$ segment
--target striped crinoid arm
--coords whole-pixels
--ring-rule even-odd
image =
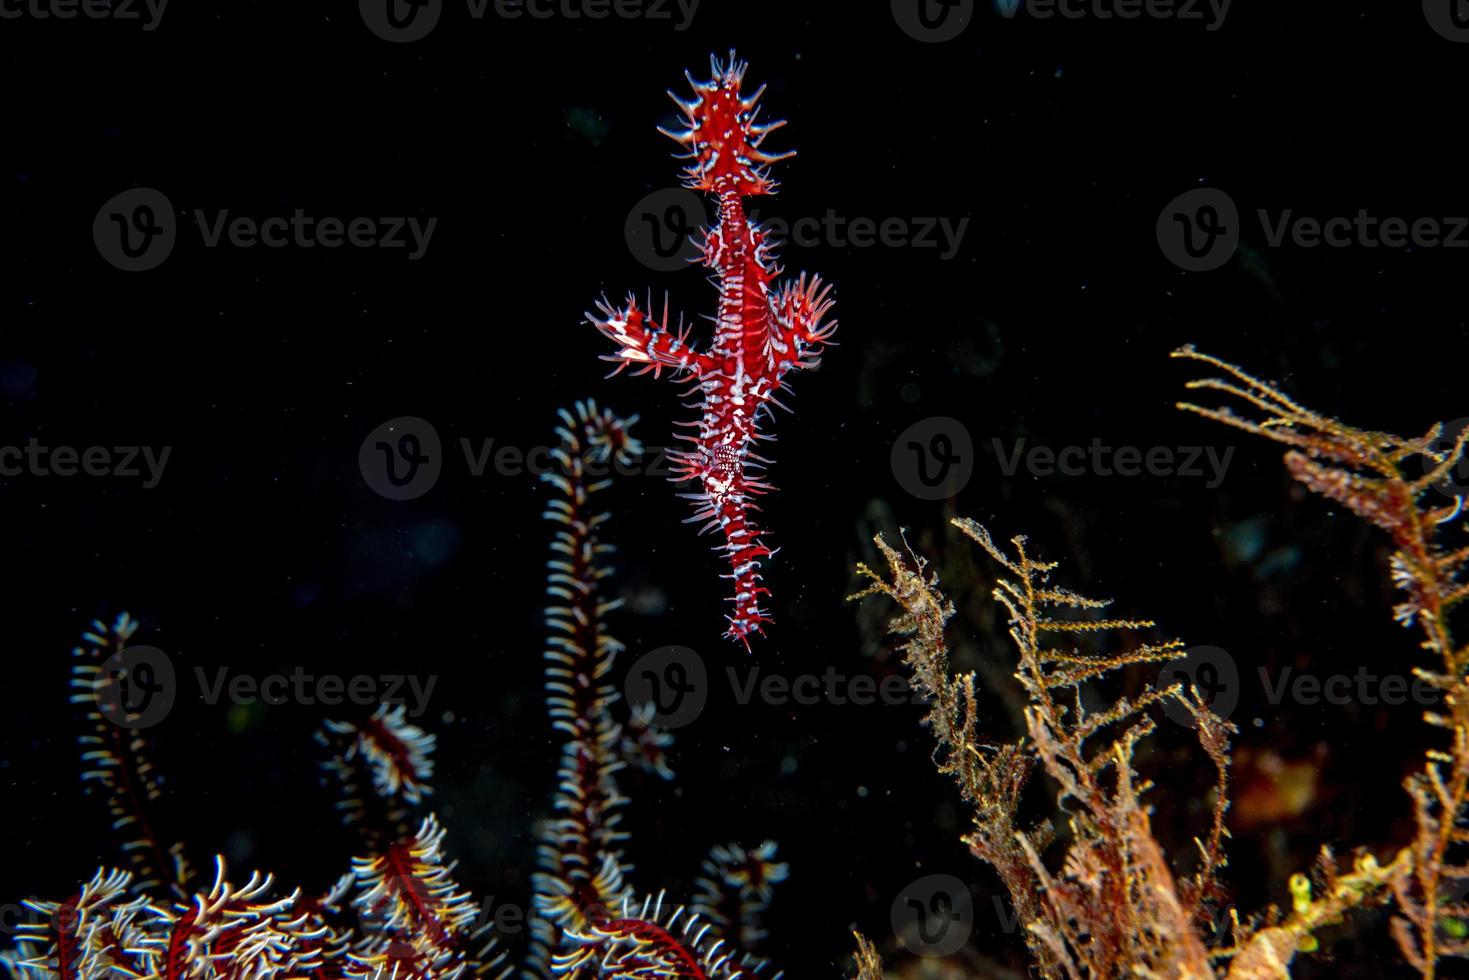
[[[1405,598],[1394,607],[1394,620],[1421,633],[1421,645],[1437,662],[1413,671],[1444,694],[1444,710],[1424,713],[1425,722],[1448,733],[1448,746],[1428,752],[1423,769],[1405,779],[1418,831],[1412,844],[1413,872],[1391,879],[1400,914],[1393,924],[1394,936],[1407,961],[1425,977],[1435,976],[1442,956],[1469,957],[1469,809],[1469,644],[1456,645],[1450,620],[1469,597],[1469,547],[1463,539],[1465,494],[1454,480],[1469,446],[1469,426],[1453,435],[1438,423],[1416,438],[1356,428],[1303,407],[1276,387],[1221,359],[1184,346],[1171,356],[1213,368],[1220,375],[1188,382],[1189,390],[1218,393],[1248,411],[1180,402],[1178,408],[1286,445],[1285,467],[1305,487],[1341,505],[1385,532],[1394,545],[1389,574]]]
[[[240,887],[229,882],[223,857],[215,857],[215,876],[209,891],[168,907],[149,906],[150,921],[140,945],[156,965],[155,975],[166,980],[252,980],[256,978],[319,975],[336,975],[326,957],[330,947],[318,941],[327,937],[323,927],[297,910],[299,891],[275,898],[274,877],[255,873]]]
[[[71,702],[77,708],[83,732],[78,738],[84,789],[104,801],[113,831],[129,861],[130,886],[135,893],[151,894],[163,886],[182,896],[192,875],[180,842],[163,836],[157,807],[163,795],[161,780],[153,762],[141,719],[134,709],[127,686],[137,679],[151,684],[159,679],[118,675],[130,672],[122,657],[139,625],[124,611],[110,623],[95,620],[72,651]]]
[[[606,980],[758,980],[765,976],[766,964],[747,955],[741,957],[699,914],[681,906],[666,908],[662,895],[636,903],[626,896],[618,908],[578,930],[567,930],[573,947],[553,959],[552,968],[556,975],[571,977],[593,976]],[[774,973],[768,980],[780,980],[782,974]]]
[[[392,844],[380,856],[353,859],[353,868],[359,891],[353,902],[366,938],[348,955],[352,965],[348,976],[419,978],[433,980],[508,973],[504,954],[496,954],[493,942],[486,943],[480,938],[485,929],[478,922],[478,907],[468,892],[462,891],[452,877],[453,865],[444,861],[442,846],[445,831],[431,814],[412,838]]]
[[[341,876],[324,895],[301,896],[291,907],[278,913],[274,924],[279,931],[285,934],[292,949],[292,969],[310,978],[323,980],[347,976],[351,961],[348,955],[354,943],[360,942],[352,924],[347,919],[350,895],[356,882],[356,876],[350,871]]]
[[[101,870],[66,901],[29,901],[24,904],[39,921],[21,921],[17,928],[16,951],[6,957],[12,975],[28,979],[53,978],[68,980],[110,976],[145,976],[152,972],[153,959],[140,948],[143,934],[137,921],[146,908],[146,897],[123,901],[133,877],[129,871]]]
[[[629,433],[631,422],[586,401],[561,414],[560,445],[551,453],[556,467],[541,478],[557,490],[544,515],[556,523],[548,569],[548,641],[544,657],[548,711],[555,731],[564,737],[554,804],[559,814],[546,828],[541,849],[541,872],[535,877],[536,939],[530,966],[536,974],[582,978],[756,978],[764,964],[735,952],[728,939],[696,910],[664,906],[662,898],[634,902],[621,849],[620,810],[626,802],[617,785],[617,773],[629,763],[664,777],[672,775],[663,756],[670,740],[644,708],[621,725],[611,714],[617,695],[609,679],[622,646],[609,633],[605,618],[622,603],[608,595],[604,585],[611,573],[607,561],[614,548],[601,538],[608,516],[592,499],[612,482],[604,474],[614,465],[625,470],[643,452]],[[785,866],[773,862],[773,844],[749,853],[718,849],[729,861],[719,868],[744,887],[751,904],[768,898],[770,884],[784,877]]]
[[[371,717],[361,722],[326,721],[315,737],[330,753],[322,766],[339,793],[337,805],[343,824],[359,831],[368,851],[376,854],[391,842],[410,835],[411,810],[433,791],[429,783],[433,773],[432,754],[437,738],[407,721],[403,705],[380,705]]]
[[[548,567],[547,645],[544,654],[547,706],[553,729],[563,738],[554,806],[559,815],[545,827],[535,888],[537,945],[532,956],[541,971],[549,968],[549,956],[564,946],[566,932],[581,932],[619,906],[626,896],[618,810],[624,802],[614,774],[624,765],[624,732],[609,710],[618,697],[608,679],[621,644],[609,633],[605,618],[622,603],[604,592],[613,547],[601,538],[608,516],[593,499],[608,486],[611,466],[628,467],[642,454],[642,446],[628,431],[636,419],[624,419],[587,401],[560,412],[559,444],[552,452],[554,468],[540,477],[555,490],[544,515],[556,524]],[[661,752],[667,740],[648,730],[637,739],[637,751]]]
[[[788,864],[775,860],[777,844],[766,840],[758,847],[747,849],[737,844],[716,845],[704,862],[691,909],[712,923],[718,933],[746,950],[753,949],[766,935],[762,920],[773,893],[773,886],[785,880],[789,873]]]

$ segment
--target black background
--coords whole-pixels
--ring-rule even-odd
[[[1165,355],[1189,341],[1281,382],[1307,404],[1367,426],[1411,433],[1464,414],[1463,250],[1270,247],[1253,212],[1446,218],[1467,213],[1460,139],[1469,47],[1438,37],[1415,2],[1235,2],[1221,30],[1175,21],[1009,21],[984,8],[958,40],[925,45],[901,32],[886,5],[704,1],[687,30],[650,20],[472,19],[454,2],[427,40],[395,46],[369,34],[354,4],[172,4],[155,32],[124,22],[0,20],[5,99],[0,444],[172,446],[163,482],[23,476],[0,480],[6,636],[0,681],[5,899],[62,895],[114,854],[95,802],[81,797],[65,688],[67,652],[88,620],[126,607],[183,669],[437,674],[426,726],[439,735],[436,803],[465,883],[503,903],[528,901],[534,822],[547,813],[555,748],[539,695],[545,494],[529,475],[472,477],[454,454],[434,491],[404,504],[376,497],[358,473],[357,450],[367,432],[395,415],[428,418],[452,451],[461,437],[526,448],[548,443],[556,409],[586,396],[642,416],[637,434],[659,446],[688,413],[667,379],[605,377],[607,344],[580,316],[600,293],[667,289],[690,317],[714,309],[700,270],[652,273],[629,252],[622,227],[635,201],[675,182],[664,90],[734,46],[787,126],[771,145],[798,149],[765,215],[971,219],[957,257],[917,248],[787,247],[783,261],[836,283],[841,345],[791,386],[767,505],[776,624],[750,657],[722,639],[722,571],[665,481],[643,476],[608,494],[622,590],[635,600],[613,625],[633,655],[672,642],[695,648],[718,676],[727,664],[787,673],[874,670],[847,594],[870,532],[909,525],[914,543],[963,567],[961,546],[940,533],[950,513],[971,515],[1064,561],[1061,581],[1158,620],[1165,633],[1229,649],[1245,675],[1238,744],[1317,766],[1316,802],[1299,816],[1237,832],[1228,879],[1246,909],[1288,900],[1283,883],[1324,842],[1391,854],[1408,832],[1401,781],[1429,743],[1411,707],[1269,705],[1254,669],[1407,672],[1417,638],[1391,625],[1381,537],[1290,484],[1272,447],[1172,410],[1188,372]],[[932,771],[914,707],[737,705],[722,687],[701,719],[679,733],[673,785],[627,779],[634,883],[683,897],[709,843],[776,837],[792,870],[773,907],[768,953],[793,975],[837,975],[856,925],[894,951],[888,905],[915,876],[948,871],[968,880],[980,913],[973,950],[1018,970],[1020,939],[1001,935],[991,904],[999,884],[956,841],[966,822],[953,788]],[[318,889],[344,869],[352,849],[316,779],[316,705],[231,710],[186,697],[152,734],[169,783],[168,811],[200,864],[212,854]],[[376,250],[204,249],[191,221],[194,208],[260,218],[301,208],[311,215],[439,217],[426,257]],[[1004,476],[992,445],[1034,444],[1234,447],[1227,479]],[[1218,272],[1184,274],[1160,253],[1153,225],[1167,202],[1196,185],[1228,190],[1245,216],[1241,252]],[[911,423],[939,414],[962,420],[979,453],[974,478],[953,502],[928,504],[903,493],[888,464],[893,438]],[[161,189],[179,212],[180,244],[160,269],[129,275],[100,259],[90,227],[104,201],[133,185]],[[1204,769],[1184,760],[1182,731],[1166,731],[1149,758],[1161,835],[1184,856]],[[1378,976],[1396,968],[1381,914],[1349,922],[1303,975]],[[986,619],[987,568],[959,617],[965,656],[1006,667],[1002,631]]]

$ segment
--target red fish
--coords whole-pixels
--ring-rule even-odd
[[[725,542],[716,548],[730,561],[734,606],[726,637],[745,643],[771,619],[762,604],[769,593],[759,575],[762,561],[773,554],[754,522],[755,498],[774,488],[763,478],[770,460],[753,452],[756,443],[774,438],[759,428],[792,370],[815,368],[837,325],[823,320],[833,305],[830,288],[813,275],[775,283],[782,271],[775,261],[771,236],[745,214],[744,198],[773,194],[778,187],[769,174],[769,165],[794,153],[773,154],[762,148],[763,141],[784,121],[759,122],[759,103],[764,87],[747,96],[741,92],[746,66],[731,53],[727,63],[711,57],[712,79],[701,82],[688,75],[694,98],[685,100],[669,92],[683,114],[683,129],[662,131],[685,148],[684,186],[710,196],[718,210],[718,224],[703,231],[702,263],[713,272],[720,296],[713,343],[702,352],[689,343],[686,329],[670,330],[666,302],[661,320],[629,298],[625,306],[617,309],[604,300],[588,320],[619,346],[608,359],[642,367],[638,373],[670,369],[676,379],[689,381],[703,408],[700,420],[681,424],[694,429],[690,449],[669,454],[675,466],[674,482],[697,481],[698,491],[682,495],[695,501],[694,521],[707,521],[704,530],[721,529]]]

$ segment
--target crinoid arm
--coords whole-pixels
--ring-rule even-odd
[[[785,880],[789,872],[788,865],[775,860],[777,845],[772,841],[766,841],[754,848],[746,848],[737,844],[716,845],[704,863],[691,909],[711,922],[719,932],[747,950],[755,947],[765,936],[763,917],[772,896],[774,886]]]
[[[435,737],[407,721],[405,707],[382,705],[364,722],[326,720],[315,739],[329,751],[323,767],[336,784],[340,796],[337,805],[343,824],[360,832],[367,850],[375,852],[412,832],[411,810],[431,794]]]
[[[129,885],[135,893],[143,893],[161,885],[182,896],[194,876],[181,843],[166,836],[158,808],[164,795],[162,782],[152,757],[147,728],[121,725],[126,712],[119,678],[110,672],[109,663],[127,649],[140,624],[124,611],[110,622],[94,621],[72,652],[71,702],[78,710],[83,732],[78,738],[83,769],[82,781],[89,794],[101,797],[133,872]]]
[[[626,897],[618,908],[569,936],[577,945],[554,959],[553,968],[558,975],[577,977],[589,970],[602,980],[780,980],[781,973],[766,975],[765,963],[755,958],[738,954],[698,913],[681,906],[667,906],[663,894],[636,902]]]
[[[1406,852],[1412,869],[1388,876],[1399,913],[1391,931],[1407,962],[1427,978],[1436,975],[1443,957],[1469,957],[1469,905],[1462,898],[1469,886],[1469,660],[1469,645],[1456,642],[1451,622],[1469,596],[1463,494],[1444,492],[1469,447],[1469,426],[1451,437],[1439,423],[1417,438],[1357,428],[1308,409],[1273,385],[1222,359],[1187,346],[1173,352],[1172,358],[1206,366],[1218,373],[1186,383],[1190,391],[1222,395],[1227,403],[1216,407],[1181,401],[1177,408],[1286,445],[1285,468],[1303,485],[1377,527],[1391,539],[1390,578],[1404,595],[1392,612],[1397,623],[1420,633],[1420,646],[1434,661],[1414,668],[1414,675],[1442,693],[1444,708],[1423,714],[1426,724],[1447,734],[1448,745],[1428,751],[1422,769],[1403,781],[1411,800],[1416,834]]]
[[[479,943],[478,909],[472,897],[455,883],[442,852],[444,830],[433,815],[427,816],[412,839],[396,842],[381,854],[353,860],[353,869],[360,891],[353,903],[373,937],[353,951],[350,958],[360,968],[378,976],[400,975],[406,969],[428,977],[474,975],[481,965],[469,953]]]
[[[591,464],[615,458],[626,467],[643,451],[630,432],[631,422],[587,401],[561,413],[554,469],[541,478],[555,490],[544,515],[555,524],[548,570],[547,646],[544,655],[547,705],[554,731],[563,739],[555,805],[557,816],[546,824],[539,853],[540,869],[534,879],[537,929],[530,959],[533,972],[561,977],[633,980],[727,978],[754,980],[763,964],[746,953],[736,954],[741,939],[758,933],[757,913],[785,872],[769,842],[752,851],[716,848],[706,869],[735,886],[735,918],[710,918],[699,902],[715,894],[711,884],[689,908],[665,903],[661,896],[636,900],[623,850],[622,812],[627,802],[617,778],[631,760],[653,774],[672,776],[662,754],[671,741],[646,712],[634,709],[626,726],[612,712],[619,699],[611,676],[622,646],[609,632],[608,619],[622,603],[608,594],[612,545],[604,538],[610,514],[601,508],[600,496],[616,478],[594,478]]]

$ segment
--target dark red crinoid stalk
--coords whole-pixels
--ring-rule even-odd
[[[741,92],[746,66],[731,53],[727,64],[711,58],[712,78],[704,83],[689,77],[693,99],[674,98],[684,116],[685,129],[663,132],[686,148],[685,186],[709,194],[718,208],[718,224],[704,232],[703,264],[714,271],[720,295],[713,344],[703,353],[687,343],[687,331],[669,332],[667,308],[660,320],[630,298],[621,310],[603,301],[589,320],[620,347],[609,359],[659,374],[663,368],[692,383],[701,400],[702,417],[686,425],[696,428],[690,449],[670,455],[676,465],[675,482],[699,480],[699,491],[685,495],[696,501],[695,520],[706,520],[705,530],[721,528],[726,542],[718,548],[730,561],[734,608],[726,636],[744,643],[770,619],[760,603],[769,590],[761,582],[760,563],[774,552],[763,541],[753,519],[754,498],[771,489],[760,473],[770,461],[751,451],[756,441],[774,438],[758,431],[761,412],[767,413],[789,370],[815,367],[837,324],[821,322],[832,306],[829,289],[814,275],[772,286],[780,273],[769,234],[745,215],[744,197],[773,194],[777,185],[769,176],[768,165],[794,153],[770,154],[761,148],[765,137],[784,122],[757,122],[763,88],[748,96]]]

